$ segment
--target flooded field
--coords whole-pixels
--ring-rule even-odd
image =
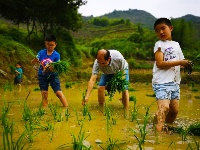
[[[131,150],[142,149],[148,150],[183,149],[187,149],[188,145],[189,147],[198,148],[194,143],[199,141],[200,137],[187,134],[169,133],[155,133],[153,127],[153,118],[157,107],[151,86],[151,84],[137,83],[131,84],[129,93],[132,100],[130,103],[129,111],[125,112],[120,100],[121,94],[116,93],[112,101],[111,102],[107,101],[107,107],[104,109],[98,106],[97,97],[97,90],[96,88],[92,91],[87,108],[84,109],[81,103],[84,91],[86,90],[87,82],[79,82],[72,83],[70,88],[66,88],[63,81],[62,90],[68,101],[69,105],[67,109],[61,107],[61,103],[50,88],[49,93],[49,106],[43,110],[40,106],[41,95],[37,84],[33,85],[23,85],[22,92],[18,94],[12,90],[7,90],[2,87],[0,91],[1,105],[1,116],[6,116],[7,121],[11,124],[13,120],[13,141],[16,142],[21,134],[26,131],[25,139],[24,142],[27,142],[24,149],[28,148],[32,150],[50,150],[61,149],[65,150],[76,149],[75,146],[80,145],[84,143],[86,149],[100,150],[113,149]],[[176,127],[186,127],[196,122],[200,122],[200,85],[181,85],[181,97],[178,117],[173,125]],[[1,125],[0,135],[0,149],[3,149],[3,125]],[[5,108],[9,108],[8,114],[4,115]],[[1,121],[3,122],[3,117],[1,117]]]

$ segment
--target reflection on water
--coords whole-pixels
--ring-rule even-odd
[[[140,138],[140,129],[144,124],[145,109],[147,105],[152,105],[150,108],[150,117],[148,121],[146,129],[147,133],[143,147],[145,150],[159,149],[186,149],[189,143],[193,143],[193,138],[199,141],[199,137],[188,136],[187,141],[182,141],[182,135],[174,133],[170,135],[163,133],[155,133],[153,127],[153,117],[157,107],[155,102],[155,98],[147,95],[154,95],[150,84],[145,84],[135,83],[130,86],[135,90],[130,91],[130,96],[135,96],[137,101],[136,104],[138,122],[135,120],[131,121],[132,113],[134,106],[134,102],[130,101],[129,115],[128,119],[124,117],[124,113],[123,106],[119,100],[122,94],[116,93],[113,100],[107,104],[111,111],[111,118],[115,120],[117,124],[113,124],[112,119],[109,123],[109,132],[108,129],[108,121],[106,118],[104,110],[98,106],[97,97],[97,89],[93,89],[89,102],[88,112],[90,112],[92,120],[90,120],[88,116],[83,116],[83,106],[81,105],[82,93],[87,88],[87,83],[74,83],[71,88],[65,88],[63,84],[62,89],[69,103],[69,117],[67,122],[65,118],[65,109],[60,107],[61,103],[50,88],[49,93],[49,103],[54,104],[58,103],[62,117],[62,121],[59,122],[54,120],[51,112],[49,108],[44,109],[46,110],[45,115],[37,119],[37,123],[44,126],[48,123],[54,125],[54,133],[40,129],[33,130],[37,134],[35,137],[30,149],[38,150],[55,149],[64,144],[69,147],[61,148],[64,149],[72,149],[73,136],[78,137],[81,128],[81,124],[83,124],[82,132],[85,131],[85,136],[86,138],[84,142],[92,146],[92,149],[105,149],[109,143],[109,139],[118,145],[114,149],[128,149],[132,150],[139,149],[138,142],[135,137]],[[1,88],[1,98],[5,100],[12,105],[11,109],[8,114],[9,121],[14,120],[15,124],[15,134],[18,135],[24,130],[22,116],[24,104],[24,101],[27,97],[27,105],[33,112],[37,112],[41,101],[41,96],[39,91],[35,91],[33,90],[39,86],[36,85],[24,85],[22,92],[18,94],[13,91],[5,91]],[[194,92],[192,87],[185,85],[181,85],[181,96],[179,112],[178,116],[173,126],[181,126],[179,127],[187,126],[195,122],[200,122],[200,99],[196,99],[195,96],[200,96],[199,91]],[[200,87],[196,85],[195,88],[200,90]],[[29,91],[31,91],[29,97],[28,95]],[[2,101],[1,99],[1,105],[3,107]],[[2,129],[0,132],[2,136]],[[2,144],[0,144],[0,145],[2,149]],[[95,142],[100,141],[102,142]]]

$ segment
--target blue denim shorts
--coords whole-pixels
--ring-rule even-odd
[[[55,75],[51,75],[47,76],[43,75],[39,75],[38,77],[40,90],[43,91],[48,91],[49,83],[52,88],[54,92],[61,91],[60,82],[59,78]]]
[[[180,89],[179,84],[171,82],[170,83],[160,84],[152,84],[153,89],[155,93],[157,101],[158,100],[167,100],[165,99],[171,100],[175,100],[173,99],[179,100],[180,98]]]
[[[101,77],[98,85],[101,86],[106,86],[107,85],[107,81],[108,83],[112,78],[114,75],[115,74],[102,74],[102,76]],[[129,71],[127,68],[125,71],[125,77],[126,81],[129,81]],[[126,86],[126,91],[128,88],[128,86]]]

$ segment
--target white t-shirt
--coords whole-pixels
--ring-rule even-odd
[[[172,68],[161,69],[156,66],[156,62],[154,63],[153,72],[153,76],[152,83],[155,84],[162,84],[166,83],[173,82],[180,84],[181,79],[180,74],[180,66],[170,67]],[[154,50],[154,54],[158,49],[160,46],[162,53],[163,51],[164,57],[164,61],[172,61],[183,60],[184,58],[184,56],[180,47],[179,43],[174,41],[170,41],[166,40],[167,41],[160,41],[162,40],[155,42]]]
[[[101,67],[98,62],[97,60],[97,58],[94,62],[92,73],[93,74],[98,74],[99,70],[100,70],[105,74],[114,74],[118,72],[118,71],[122,71],[126,69],[128,69],[128,64],[126,60],[125,60],[123,56],[119,51],[115,50],[109,50],[111,58],[111,61],[109,65]]]

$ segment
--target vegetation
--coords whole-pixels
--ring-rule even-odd
[[[0,3],[0,14],[5,18],[12,21],[13,22],[18,25],[24,23],[22,24],[26,24],[27,28],[28,38],[30,40],[31,35],[38,36],[38,29],[42,31],[43,33],[43,37],[45,37],[47,32],[49,31],[53,31],[58,30],[64,27],[64,28],[72,30],[76,30],[76,29],[80,28],[80,24],[81,16],[77,13],[77,9],[82,5],[83,5],[87,2],[82,0],[73,1],[75,0],[58,1],[54,0],[46,1],[31,0],[29,1],[19,0],[5,1],[1,0]]]
[[[10,5],[8,8],[8,3],[3,1],[0,2],[0,6],[5,8],[0,9],[0,12],[5,19],[1,18],[0,21],[0,54],[1,60],[0,65],[6,67],[0,68],[8,74],[6,76],[2,74],[4,80],[12,80],[11,70],[8,66],[12,66],[20,60],[23,66],[25,79],[34,79],[31,75],[34,71],[33,67],[30,62],[30,61],[44,45],[43,46],[44,38],[44,34],[51,33],[55,34],[58,38],[58,44],[56,49],[61,55],[61,60],[69,60],[70,66],[72,68],[77,67],[68,73],[68,77],[71,74],[77,74],[77,80],[80,76],[76,70],[81,69],[85,70],[80,75],[87,79],[87,71],[82,68],[91,64],[84,64],[86,59],[93,60],[98,50],[103,48],[106,49],[116,49],[120,51],[128,62],[130,69],[152,69],[154,57],[153,51],[154,43],[158,40],[152,28],[156,18],[147,12],[138,10],[118,11],[113,11],[113,12],[100,17],[82,17],[84,21],[81,21],[80,14],[77,13],[77,10],[80,6],[85,4],[85,1],[77,1],[77,6],[70,7],[70,10],[74,8],[74,9],[68,17],[68,22],[62,18],[66,12],[65,8],[72,5],[72,1],[68,0],[70,5],[64,4],[61,10],[49,18],[38,18],[42,16],[49,16],[48,14],[36,16],[44,13],[40,12],[36,13],[34,17],[29,13],[35,9],[27,7],[30,12],[24,13],[14,13],[17,8],[16,8],[6,15],[4,11],[14,6]],[[192,60],[199,54],[200,48],[200,33],[199,18],[191,15],[179,18],[171,18],[174,28],[173,33],[173,39],[179,42],[180,44],[186,59]],[[200,70],[200,62],[196,61],[194,64],[193,71],[196,71]],[[34,3],[38,3],[38,8],[43,5],[43,1],[38,2],[34,1]],[[48,6],[48,10],[52,6],[51,1],[54,5],[54,0],[51,0]],[[23,7],[27,5],[27,3],[23,3]],[[141,19],[130,19],[136,17]],[[150,19],[145,22],[146,17]],[[64,12],[61,16],[58,14]],[[23,19],[25,13],[27,16]],[[3,80],[0,84],[5,83]],[[22,20],[18,19],[22,16]],[[152,78],[149,74],[148,78]],[[35,19],[38,21],[34,23]],[[60,20],[55,20],[56,18]]]

